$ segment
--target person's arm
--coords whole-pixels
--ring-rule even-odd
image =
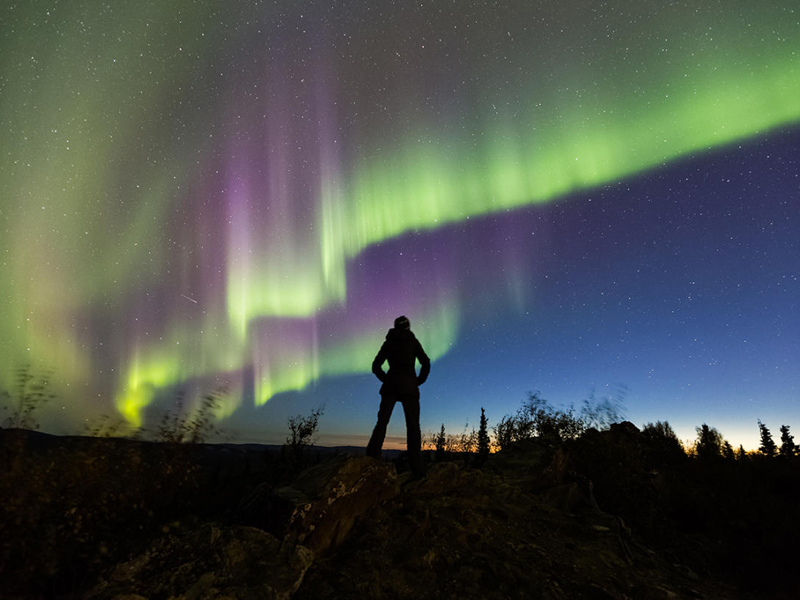
[[[386,374],[383,369],[382,366],[386,359],[386,352],[385,348],[386,344],[384,343],[373,361],[372,366],[372,371],[375,375],[381,382],[385,382],[386,378]]]
[[[419,375],[417,378],[417,385],[422,385],[427,379],[429,375],[431,365],[430,360],[419,342],[418,341],[417,346],[416,358],[420,363],[421,367]]]

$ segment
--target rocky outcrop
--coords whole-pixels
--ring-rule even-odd
[[[297,600],[436,598],[486,599],[531,598],[556,599],[579,598],[627,599],[632,598],[729,598],[734,596],[723,586],[702,584],[684,568],[659,558],[658,554],[642,546],[620,520],[605,514],[594,501],[589,481],[571,480],[567,472],[562,482],[544,489],[542,471],[550,467],[549,461],[540,461],[541,453],[531,453],[529,467],[509,473],[468,469],[452,462],[434,465],[423,480],[405,482],[398,497],[364,514],[341,545],[323,561],[315,562],[297,593]]]
[[[207,524],[194,531],[183,531],[179,526],[154,543],[149,549],[114,568],[95,589],[90,597],[99,599],[127,597],[193,599],[227,598],[280,599],[290,598],[298,588],[315,557],[339,546],[361,516],[397,495],[400,489],[394,467],[371,458],[340,456],[304,471],[289,486],[273,489],[262,488],[246,502],[250,512],[259,509],[271,513],[263,516],[262,522],[270,524],[271,533],[255,527]]]
[[[290,484],[275,488],[268,483],[259,485],[243,498],[235,512],[235,521],[260,528],[292,544],[303,544],[319,555],[338,546],[361,515],[400,493],[395,466],[368,457],[339,455],[303,471]]]
[[[394,466],[367,457],[332,460],[305,471],[293,484],[291,489],[279,489],[277,493],[291,499],[297,504],[289,520],[285,540],[290,543],[301,544],[320,554],[339,546],[358,519],[367,512],[396,496],[400,491]]]
[[[454,462],[435,463],[422,480],[397,475],[393,466],[367,457],[336,457],[303,472],[289,485],[275,489],[263,487],[245,501],[251,516],[267,510],[272,534],[255,527],[206,525],[192,532],[169,532],[146,551],[115,567],[95,590],[93,598],[203,598],[293,598],[300,600],[438,598],[486,599],[529,598],[555,599],[580,598],[626,599],[633,598],[736,598],[727,586],[701,579],[690,570],[646,547],[619,518],[607,514],[595,498],[592,482],[570,470],[570,460],[564,450],[530,444],[504,456],[491,457],[484,469],[471,469]],[[619,430],[627,448],[636,431]]]

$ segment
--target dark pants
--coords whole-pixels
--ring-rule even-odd
[[[421,468],[420,454],[421,449],[420,413],[419,393],[414,394],[396,395],[384,394],[382,398],[378,414],[378,419],[367,447],[367,455],[379,458],[381,454],[381,450],[386,434],[387,427],[395,405],[399,401],[403,406],[406,421],[407,439],[407,450],[412,469],[417,473]]]

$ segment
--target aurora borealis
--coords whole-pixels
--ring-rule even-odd
[[[684,438],[705,420],[733,442],[754,446],[756,419],[800,425],[800,324],[797,281],[800,183],[800,13],[795,2],[658,3],[654,2],[216,2],[33,2],[12,3],[3,9],[0,84],[0,388],[9,388],[19,364],[51,371],[60,398],[41,419],[45,430],[71,431],[99,414],[117,414],[135,426],[156,420],[182,388],[193,397],[225,381],[230,386],[221,423],[246,441],[281,441],[286,417],[326,402],[322,442],[366,442],[379,402],[370,363],[394,317],[405,313],[433,361],[431,378],[422,391],[423,430],[476,422],[482,405],[493,422],[514,409],[528,390],[538,390],[555,404],[579,402],[595,387],[627,385],[626,414],[636,422],[669,419]],[[389,432],[403,431],[398,417]]]

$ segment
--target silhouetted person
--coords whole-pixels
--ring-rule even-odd
[[[377,422],[367,448],[367,455],[379,458],[389,422],[396,402],[402,402],[405,416],[407,435],[407,450],[413,473],[422,475],[422,467],[420,454],[421,446],[419,388],[426,380],[430,371],[430,360],[411,330],[409,321],[404,315],[395,320],[393,328],[387,332],[386,339],[372,364],[372,371],[383,384],[380,391],[382,397]],[[382,364],[388,360],[389,366],[388,373],[383,371]],[[417,359],[421,366],[418,376],[415,369]]]

